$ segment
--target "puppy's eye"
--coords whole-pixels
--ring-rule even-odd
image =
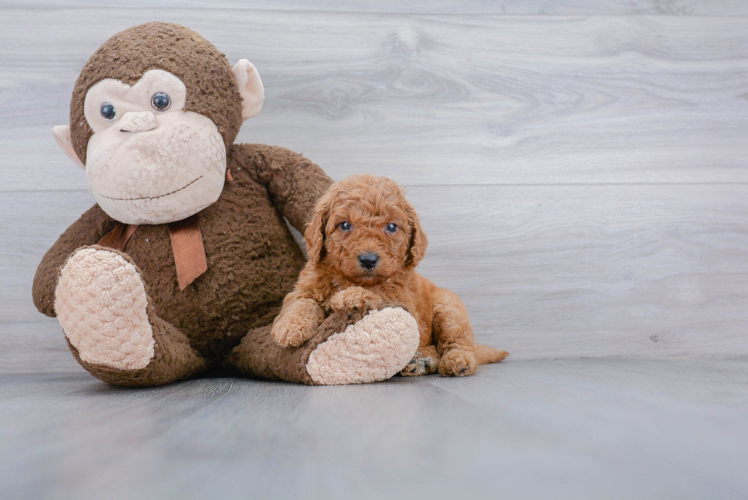
[[[161,92],[156,92],[152,97],[151,103],[152,107],[158,111],[165,111],[169,108],[171,103],[170,98],[167,93]]]
[[[346,232],[351,230],[352,229],[352,225],[347,221],[345,221],[341,223],[340,222],[339,227],[341,230]]]
[[[103,118],[109,121],[113,121],[116,116],[116,111],[114,107],[111,103],[106,102],[101,105],[100,112]]]
[[[393,234],[397,232],[398,228],[398,226],[394,223],[389,223],[386,227],[386,231],[389,233]]]

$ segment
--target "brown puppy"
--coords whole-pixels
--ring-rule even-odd
[[[401,305],[413,315],[419,325],[420,345],[416,355],[401,373],[408,376],[425,375],[436,371],[447,376],[465,376],[475,372],[477,365],[501,361],[508,353],[474,343],[473,333],[465,306],[456,294],[448,290],[436,287],[432,282],[416,273],[415,268],[424,256],[428,241],[414,209],[405,198],[402,189],[390,179],[368,175],[350,177],[331,186],[316,206],[314,217],[304,233],[309,259],[299,278],[294,291],[286,296],[283,307],[272,328],[272,334],[277,342],[285,346],[298,346],[314,336],[320,323],[330,311],[372,310],[388,303]]]

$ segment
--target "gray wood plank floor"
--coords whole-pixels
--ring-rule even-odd
[[[462,15],[467,14],[498,15],[640,15],[719,16],[732,17],[738,15],[748,15],[748,5],[742,0],[537,0],[450,0],[380,0],[376,2],[367,2],[359,0],[139,0],[110,0],[103,2],[96,0],[1,0],[0,6],[42,9],[65,7],[88,7],[171,8],[233,9],[254,10],[344,12]]]
[[[382,14],[169,10],[166,18],[192,27],[214,42],[233,61],[247,56],[259,67],[268,92],[264,112],[245,124],[238,141],[282,144],[313,158],[337,179],[364,170],[390,176],[408,185],[502,184],[701,183],[747,182],[743,160],[747,157],[748,18],[607,16],[425,16]],[[101,25],[94,9],[23,10],[4,9],[0,25],[0,58],[3,68],[1,190],[6,191],[85,189],[85,179],[58,150],[49,133],[52,124],[67,123],[69,98],[78,72],[90,54],[114,32],[148,20],[164,19],[163,9],[108,9],[111,22]]]
[[[51,136],[50,127],[67,121],[69,98],[77,73],[89,55],[112,33],[143,21],[159,19],[185,23],[213,41],[232,61],[248,56],[258,67],[268,88],[265,110],[242,129],[238,141],[280,144],[308,155],[336,179],[366,171],[389,176],[408,186],[432,242],[421,271],[465,298],[480,340],[508,349],[521,359],[576,356],[747,353],[748,251],[746,188],[748,181],[748,20],[741,2],[577,2],[536,2],[520,13],[520,2],[451,4],[444,2],[384,3],[378,12],[354,3],[225,3],[211,10],[199,2],[178,5],[169,1],[137,8],[100,8],[86,2],[0,3],[0,292],[0,323],[7,335],[23,337],[16,325],[37,324],[41,331],[50,331],[30,302],[31,279],[42,254],[62,231],[92,203],[83,173],[61,154]],[[66,356],[59,330],[50,340]]]
[[[748,262],[748,246],[740,235],[745,233],[748,210],[748,185],[629,186],[609,185],[590,190],[585,186],[505,186],[411,187],[409,197],[421,211],[431,247],[419,271],[440,285],[456,290],[467,304],[478,340],[507,349],[519,359],[623,355],[731,354],[745,352],[748,311],[745,300],[748,271],[735,265]],[[61,232],[69,223],[68,215],[55,207],[74,205],[79,214],[90,205],[89,193],[45,191],[29,199],[27,193],[0,193],[0,202],[10,213],[8,224],[0,229],[4,258],[0,263],[0,275],[6,276],[0,295],[0,312],[10,336],[18,324],[43,320],[29,300],[29,288],[37,261],[58,233],[48,230],[53,223]],[[64,357],[70,356],[59,328],[51,330],[47,345],[54,343]],[[39,219],[25,220],[28,211],[41,215]],[[1,358],[18,356],[8,351]]]
[[[370,2],[274,0],[111,1],[0,0],[0,498],[483,498],[747,498],[748,487],[748,187],[748,2],[735,0],[547,0]],[[265,381],[209,378],[145,390],[113,388],[90,377],[72,360],[57,322],[40,316],[31,303],[31,279],[44,252],[74,219],[93,203],[82,172],[60,153],[49,130],[68,121],[69,98],[78,72],[91,53],[114,32],[151,19],[184,23],[215,43],[233,62],[244,56],[256,63],[266,85],[267,99],[263,113],[243,126],[238,141],[282,145],[306,154],[337,180],[359,171],[387,175],[408,186],[431,242],[421,273],[464,297],[480,341],[511,350],[510,359],[466,379],[396,379],[370,386],[313,388]]]
[[[417,379],[396,378],[378,385],[338,387],[303,387],[289,384],[233,379],[197,380],[154,389],[127,389],[110,387],[78,371],[52,375],[0,375],[0,497],[13,499],[251,498],[417,498],[692,499],[744,499],[748,493],[748,390],[748,358],[727,359],[551,360],[515,362],[482,367],[475,377],[451,380],[434,376]]]

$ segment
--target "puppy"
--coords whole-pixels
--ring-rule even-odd
[[[426,252],[427,241],[414,208],[405,198],[403,191],[394,181],[384,177],[361,175],[350,177],[333,185],[319,201],[312,220],[305,232],[306,247],[309,259],[293,291],[285,298],[281,312],[275,320],[272,330],[273,338],[283,346],[299,346],[315,335],[318,326],[328,313],[339,311],[372,310],[388,303],[401,305],[413,315],[419,326],[420,346],[415,356],[401,373],[406,376],[426,375],[437,371],[444,376],[464,376],[473,374],[479,364],[502,361],[509,353],[474,343],[473,333],[465,306],[455,293],[437,286],[414,271]]]

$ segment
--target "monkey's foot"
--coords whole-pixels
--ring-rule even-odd
[[[350,325],[342,332],[331,335],[310,354],[306,367],[308,374],[317,385],[335,385],[376,382],[390,378],[402,370],[411,359],[419,346],[419,332],[417,323],[411,315],[401,308],[386,307],[380,310],[371,311],[356,323]]]
[[[64,332],[70,342],[76,349],[81,360],[91,364],[122,370],[137,370],[146,367],[154,356],[154,345],[153,330],[146,311],[148,300],[143,282],[135,265],[119,253],[98,247],[85,247],[78,250],[70,257],[62,268],[55,294],[55,310]]]

